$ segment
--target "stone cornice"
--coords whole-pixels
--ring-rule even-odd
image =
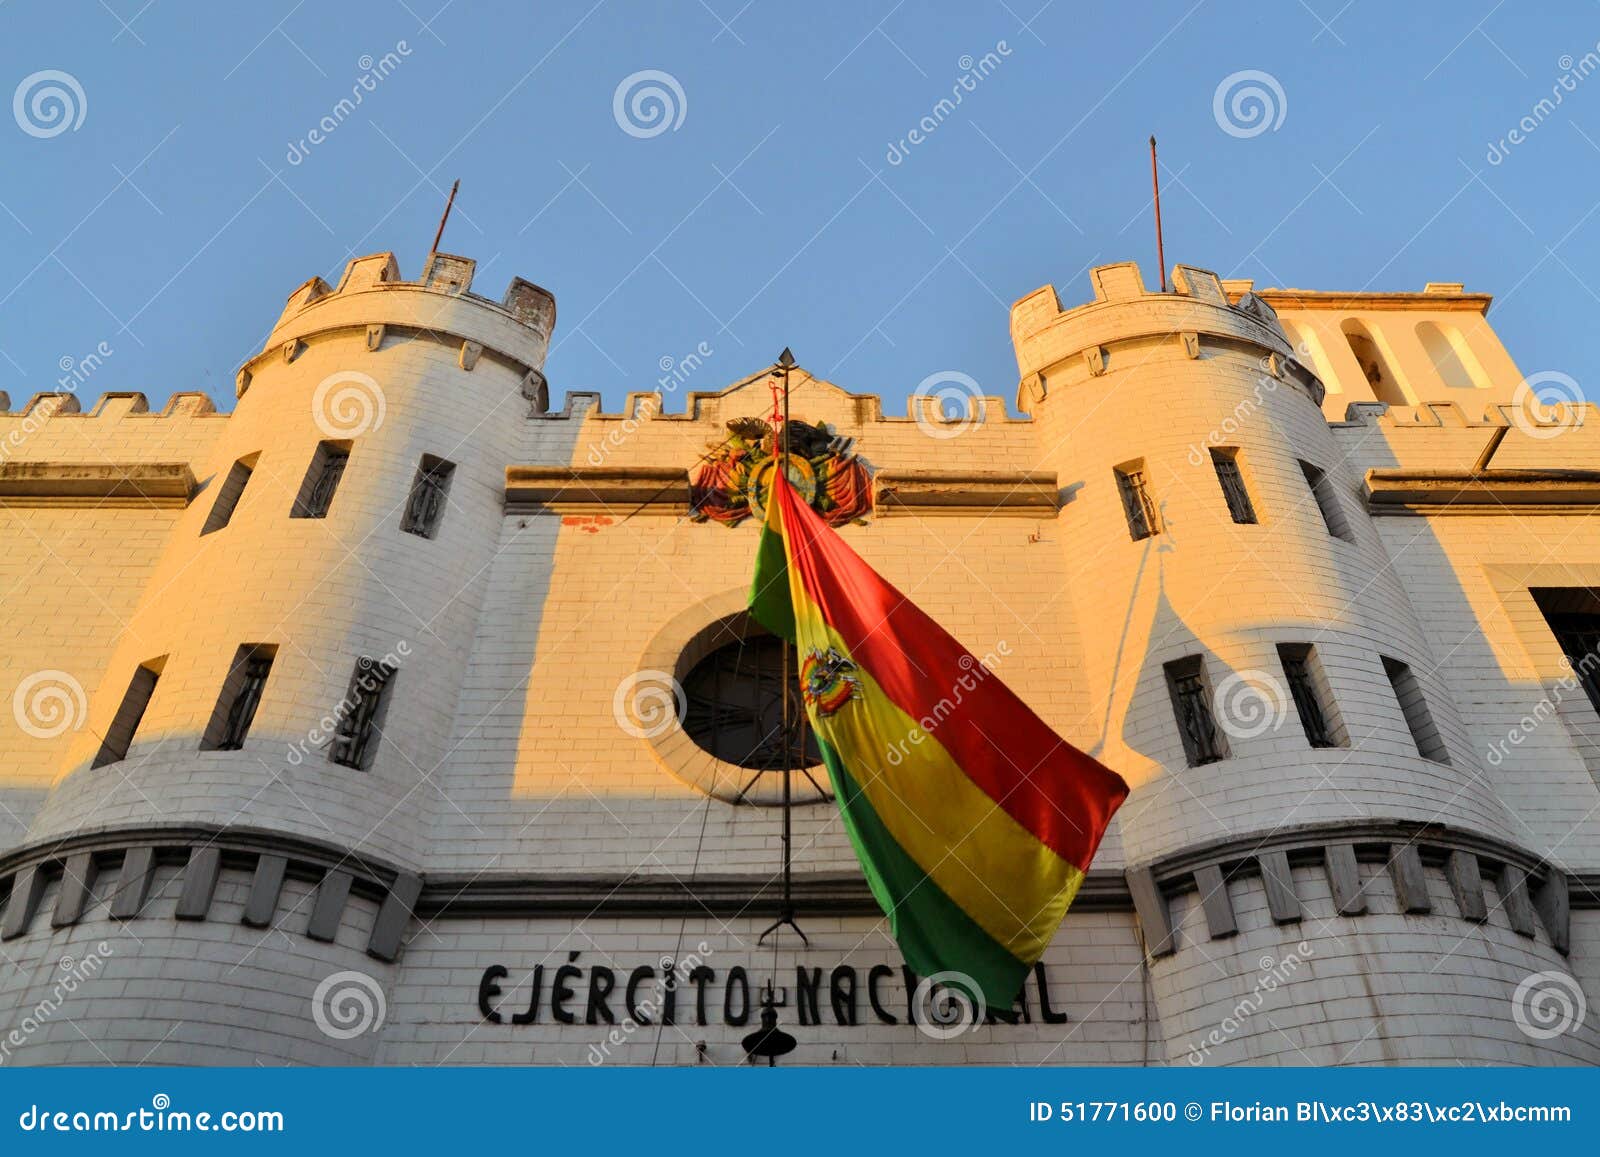
[[[1365,487],[1367,506],[1372,514],[1499,514],[1572,513],[1577,509],[1600,506],[1600,470],[1552,470],[1492,469],[1480,472],[1462,471],[1416,471],[1376,467],[1366,472]]]
[[[0,506],[129,506],[182,508],[188,504],[197,482],[188,463],[84,463],[11,461],[0,464]]]

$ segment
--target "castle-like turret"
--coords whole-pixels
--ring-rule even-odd
[[[181,890],[179,913],[218,921],[211,905],[236,901],[247,926],[306,929],[310,940],[263,930],[249,966],[264,977],[287,966],[275,954],[322,954],[331,969],[357,944],[391,961],[416,896],[428,816],[501,523],[503,477],[528,413],[546,408],[543,366],[555,317],[553,296],[517,278],[498,302],[472,293],[473,260],[433,253],[418,281],[404,281],[391,253],[351,260],[337,288],[313,278],[293,293],[263,348],[238,373],[238,406],[196,470],[197,490],[174,525],[49,792],[26,835],[29,841],[84,838],[93,829],[173,833],[145,856],[129,852],[118,868],[121,915],[136,914],[156,882]],[[337,1059],[341,1046],[297,1016],[312,1053],[287,1044],[284,1057]]]
[[[1526,915],[1529,888],[1547,887],[1546,907],[1564,920],[1566,876],[1524,850],[1524,830],[1498,795],[1442,672],[1452,641],[1427,637],[1368,507],[1363,467],[1339,441],[1321,409],[1327,390],[1269,303],[1252,293],[1229,294],[1214,273],[1177,265],[1171,293],[1147,291],[1132,263],[1093,270],[1094,301],[1065,311],[1047,287],[1014,305],[1011,326],[1022,377],[1017,404],[1039,422],[1045,461],[1069,495],[1059,525],[1084,642],[1084,679],[1104,713],[1101,755],[1136,788],[1121,814],[1121,837],[1173,1061],[1226,1017],[1207,981],[1220,954],[1235,962],[1266,958],[1328,981],[1328,995],[1315,1010],[1290,1011],[1328,1021],[1315,1062],[1341,1064],[1377,1035],[1377,1056],[1394,1063],[1438,1058],[1473,965],[1403,975],[1371,968],[1371,953],[1420,959],[1443,933],[1482,941],[1470,958],[1514,956],[1525,973],[1559,965],[1564,927],[1547,946],[1483,922],[1487,903]],[[1489,1046],[1531,1060],[1535,1046],[1488,1003],[1477,1013]],[[1457,919],[1417,923],[1363,916],[1372,888],[1393,892],[1400,913],[1444,913],[1453,887]],[[1404,379],[1426,401],[1450,391],[1419,372]],[[1418,1027],[1402,1034],[1382,1026],[1403,1008]],[[1235,1031],[1277,1037],[1265,1017]],[[1301,939],[1285,954],[1284,926],[1299,926]],[[1282,1043],[1263,1039],[1259,1056],[1274,1056]],[[1480,393],[1480,407],[1509,390]]]

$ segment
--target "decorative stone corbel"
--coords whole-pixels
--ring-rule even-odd
[[[521,395],[531,402],[535,413],[544,413],[548,411],[549,397],[548,383],[544,375],[539,370],[529,370],[522,380],[521,387]]]
[[[282,345],[282,355],[285,363],[292,363],[305,349],[305,343],[298,339],[291,339]]]
[[[1182,332],[1180,336],[1186,357],[1192,360],[1200,358],[1200,340],[1198,332]]]
[[[1084,350],[1084,358],[1090,374],[1093,378],[1100,376],[1105,372],[1107,365],[1107,352],[1103,346],[1094,346]]]
[[[366,341],[368,350],[374,352],[379,350],[385,337],[386,329],[385,325],[367,325],[366,330]]]
[[[479,343],[464,341],[459,352],[458,363],[461,369],[470,372],[475,366],[483,351],[483,346]]]

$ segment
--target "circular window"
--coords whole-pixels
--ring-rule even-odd
[[[761,772],[816,767],[822,760],[806,720],[798,692],[797,659],[794,647],[771,635],[753,635],[716,648],[694,665],[683,682],[687,705],[682,727],[697,746],[727,763]],[[786,731],[784,697],[786,662],[788,678],[788,725]]]
[[[747,589],[739,588],[719,593],[679,613],[656,633],[639,659],[639,669],[670,674],[681,691],[678,724],[646,737],[654,756],[666,771],[712,797],[736,805],[773,806],[782,804],[786,777],[791,803],[799,805],[831,802],[833,795],[816,740],[807,723],[799,690],[797,651],[754,621],[745,608]],[[785,734],[784,687],[788,685],[789,726]],[[787,761],[791,775],[782,773]]]

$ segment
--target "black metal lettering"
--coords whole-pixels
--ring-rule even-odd
[[[573,965],[581,953],[575,950],[569,954],[568,963],[557,968],[554,975],[552,993],[552,1014],[558,1022],[565,1024],[577,1024],[577,1016],[566,1009],[566,1002],[576,996],[570,982],[582,976],[582,969]]]
[[[606,1001],[615,986],[615,973],[607,966],[593,966],[590,971],[590,976],[585,1017],[585,1024],[593,1025],[602,1021],[607,1024],[616,1024],[615,1016]]]
[[[818,1009],[818,1000],[821,983],[821,967],[811,968],[797,966],[798,1009],[799,1023],[803,1026],[814,1026],[820,1024],[820,1015]]]
[[[526,1012],[513,1014],[512,1023],[518,1025],[535,1023],[537,1019],[544,973],[544,964],[535,965],[533,973],[529,1006]]]
[[[724,1023],[734,1026],[742,1026],[748,1022],[750,1014],[750,997],[748,977],[745,969],[741,966],[734,966],[729,969],[724,994]],[[735,992],[738,992],[738,1006],[735,1012]]]
[[[510,975],[504,966],[496,964],[486,968],[481,978],[478,993],[478,1006],[483,1017],[490,1023],[501,1023],[502,1019],[501,1014],[491,1005],[491,998],[501,994],[503,989],[495,982]]]
[[[1052,1009],[1045,969],[1042,961],[1035,963],[1034,970],[1036,983],[1039,991],[1039,1000],[1042,1020],[1047,1024],[1056,1024],[1065,1023],[1068,1019],[1068,1014],[1064,1012],[1058,1012]]]
[[[633,969],[626,984],[625,995],[625,1004],[629,1017],[642,1026],[651,1024],[649,1017],[638,1007],[636,1000],[638,985],[645,980],[654,978],[655,972],[653,966],[643,965]]]
[[[706,988],[707,983],[714,979],[714,970],[705,965],[699,965],[691,970],[688,974],[688,980],[696,986],[696,1024],[704,1027],[707,1023],[705,1002]]]
[[[893,975],[893,968],[884,964],[878,964],[871,967],[868,975],[867,990],[869,1003],[874,1013],[882,1023],[894,1025],[899,1023],[898,1019],[885,1008],[880,998],[878,985],[880,981]]]
[[[857,974],[852,966],[841,964],[833,969],[830,975],[830,999],[836,1023],[842,1026],[854,1026],[858,1024]]]

